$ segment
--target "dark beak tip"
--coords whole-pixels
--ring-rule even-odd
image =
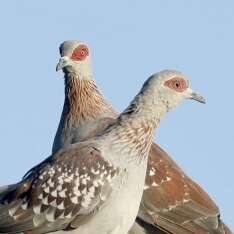
[[[201,96],[197,97],[199,98],[195,98],[195,100],[203,104],[206,104],[206,99]]]
[[[206,100],[204,98],[201,102],[201,103],[206,104]]]
[[[204,97],[200,95],[195,92],[193,92],[191,96],[191,100],[192,99],[201,103],[205,104],[206,102],[205,98]]]

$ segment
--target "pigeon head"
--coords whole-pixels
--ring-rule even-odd
[[[79,79],[90,79],[92,76],[91,65],[90,56],[90,52],[89,48],[87,44],[79,41],[65,41],[60,45],[59,49],[61,57],[60,58],[56,68],[56,71],[63,70],[65,74],[66,73],[75,73]]]
[[[148,79],[143,86],[141,93],[146,94],[145,96],[149,99],[150,95],[153,99],[153,103],[158,104],[160,103],[163,106],[168,110],[176,106],[185,99],[192,99],[205,104],[205,99],[190,88],[187,77],[182,73],[178,71],[174,70],[164,70],[155,74]]]

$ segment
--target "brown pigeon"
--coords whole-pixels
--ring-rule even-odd
[[[219,210],[217,206],[203,189],[186,175],[180,167],[172,160],[168,154],[153,142],[150,153],[145,184],[145,188],[137,220],[132,230],[132,233],[162,233],[158,230],[163,230],[163,233],[185,234],[188,233],[230,233],[221,220]],[[56,70],[62,69],[65,75],[65,100],[62,114],[60,122],[53,145],[53,152],[72,143],[78,142],[95,135],[104,128],[116,118],[117,114],[111,105],[106,101],[95,83],[91,66],[90,50],[87,44],[79,41],[66,41],[60,45],[60,53],[61,57]],[[173,81],[167,84],[169,88],[176,88],[181,91],[187,85],[175,77]],[[199,97],[195,97],[199,100],[202,101]]]

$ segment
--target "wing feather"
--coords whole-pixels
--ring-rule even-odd
[[[183,234],[197,233],[201,234],[210,233],[224,233],[224,227],[220,219],[219,210],[213,201],[205,191],[200,186],[190,179],[170,157],[161,148],[154,144],[153,144],[150,153],[146,181],[146,188],[142,199],[140,212],[139,213],[139,218],[159,228],[166,230],[175,234]]]
[[[53,231],[70,228],[77,228],[81,223],[86,222],[103,203],[102,196],[104,193],[107,198],[111,192],[111,181],[118,172],[118,169],[114,168],[111,163],[103,159],[99,150],[93,144],[82,143],[73,145],[67,149],[61,150],[55,155],[47,159],[43,162],[29,171],[22,181],[16,185],[14,189],[5,194],[1,200],[0,213],[0,232],[7,233],[25,232],[25,231],[34,233]]]

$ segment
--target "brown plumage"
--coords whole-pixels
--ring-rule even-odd
[[[168,154],[157,145],[153,143],[149,156],[145,188],[138,217],[138,223],[143,228],[142,231],[132,232],[130,233],[157,233],[161,230],[166,233],[183,234],[197,233],[201,234],[210,233],[231,233],[224,225],[220,218],[219,209],[209,196],[199,185],[189,178],[177,164],[172,160]],[[67,85],[71,91],[69,94],[65,91],[65,109],[69,108],[71,118],[68,119],[73,127],[66,127],[66,122],[60,122],[59,130],[63,129],[63,133],[66,133],[67,138],[58,130],[55,140],[54,145],[61,147],[67,144],[69,138],[69,143],[73,143],[89,137],[95,135],[109,124],[116,115],[111,106],[106,102],[92,79],[89,70],[87,75],[84,71],[80,72],[78,67],[76,70],[76,63],[68,59],[67,65],[63,67],[65,74],[65,90],[67,90]],[[83,43],[76,42],[65,42],[60,48],[62,56],[69,56],[74,48]],[[86,131],[84,132],[84,125],[80,124],[81,120],[85,122]],[[66,119],[67,115],[63,112],[61,119]],[[80,113],[82,109],[85,113]],[[151,225],[143,224],[146,222]],[[79,87],[71,87],[74,85]],[[127,111],[131,111],[130,107]]]
[[[178,75],[184,82],[187,78],[182,73],[172,70],[165,70],[151,76],[144,84],[142,88],[125,111],[121,114],[105,129],[94,137],[78,143],[70,145],[60,150],[29,171],[23,179],[0,198],[0,233],[28,233],[32,234],[51,233],[62,230],[68,233],[91,234],[101,233],[106,234],[125,234],[130,230],[136,219],[144,188],[148,159],[148,155],[151,145],[154,131],[158,126],[160,120],[169,110],[178,105],[185,99],[204,100],[188,87],[181,92],[170,88],[164,85]]]
[[[106,106],[105,101],[97,88],[95,84],[92,80],[84,82],[79,79],[72,79],[73,75],[70,73],[65,81],[65,94],[66,98],[64,107],[65,107],[63,116],[66,116],[66,120],[65,120],[69,127],[71,127],[70,125],[74,124],[74,119],[78,120],[82,122],[90,119],[94,119],[97,116],[105,112]],[[68,78],[70,74],[71,78]],[[82,105],[78,104],[82,102]]]
[[[159,147],[153,144],[149,156],[149,161],[147,170],[146,183],[139,216],[144,220],[148,220],[148,222],[154,224],[159,227],[172,233],[198,233],[203,234],[208,233],[230,233],[224,230],[223,224],[219,217],[219,211],[217,206],[205,191],[196,183],[188,177],[174,161],[170,158],[168,154]]]

